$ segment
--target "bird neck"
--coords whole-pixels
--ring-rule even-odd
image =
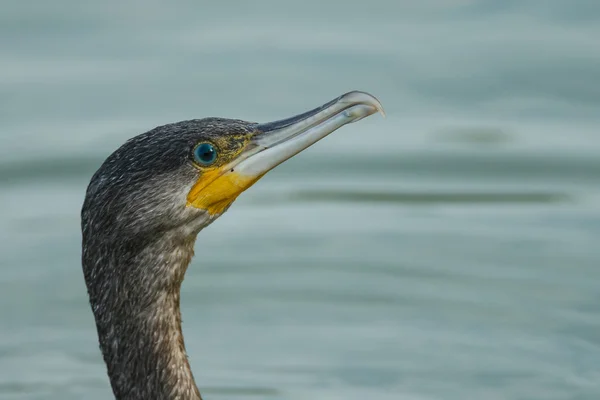
[[[181,326],[181,318],[179,302],[179,293],[166,293],[136,316],[130,316],[131,320],[122,325],[121,333],[112,337],[113,344],[108,345],[109,358],[111,362],[107,363],[110,380],[117,399],[143,399],[156,398],[165,399],[200,400],[201,396],[195,383],[188,361]],[[121,351],[113,352],[116,342],[120,342]]]
[[[185,272],[193,254],[194,238],[181,240],[165,237],[151,243],[145,243],[140,250],[130,251],[141,247],[128,244],[111,246],[112,255],[103,257],[98,254],[89,258],[96,261],[95,277],[105,277],[100,284],[91,284],[90,276],[86,276],[90,298],[96,321],[100,345],[107,367],[112,389],[117,400],[139,400],[151,398],[189,400],[202,400],[195,383],[187,358],[181,326],[180,299],[180,288]]]

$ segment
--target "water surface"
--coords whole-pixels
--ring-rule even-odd
[[[160,124],[197,117],[220,116],[267,122],[312,108],[350,89],[366,90],[380,97],[389,118],[374,117],[344,128],[270,174],[241,197],[225,216],[199,235],[195,257],[183,286],[184,331],[195,376],[206,399],[416,399],[421,400],[600,399],[600,156],[600,52],[600,6],[590,1],[464,1],[278,2],[272,1],[216,3],[98,2],[63,0],[56,2],[4,2],[0,20],[0,399],[106,399],[111,397],[80,269],[79,212],[87,181],[105,157],[126,139]]]

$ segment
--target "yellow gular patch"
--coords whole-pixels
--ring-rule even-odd
[[[187,205],[197,208],[207,210],[211,215],[220,214],[245,190],[254,184],[263,175],[255,176],[249,176],[241,175],[235,172],[228,171],[224,172],[222,168],[216,168],[212,170],[205,171],[189,192],[187,198]]]

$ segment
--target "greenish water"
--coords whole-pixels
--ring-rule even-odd
[[[104,158],[126,139],[162,123],[204,116],[219,116],[268,121],[304,111],[354,88],[378,95],[389,115],[386,119],[376,116],[344,128],[273,172],[242,196],[226,215],[199,235],[195,258],[183,286],[184,331],[194,373],[205,399],[416,399],[421,400],[600,399],[600,97],[600,6],[592,1],[467,1],[277,2],[273,1],[216,3],[86,2],[64,0],[55,2],[3,2],[0,17],[0,347],[0,399],[107,399],[111,396],[84,287],[80,265],[79,211],[88,179]]]

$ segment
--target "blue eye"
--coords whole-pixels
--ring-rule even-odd
[[[215,148],[212,144],[208,143],[200,143],[194,150],[194,159],[198,164],[206,166],[212,164],[216,160],[217,156],[217,152]]]

